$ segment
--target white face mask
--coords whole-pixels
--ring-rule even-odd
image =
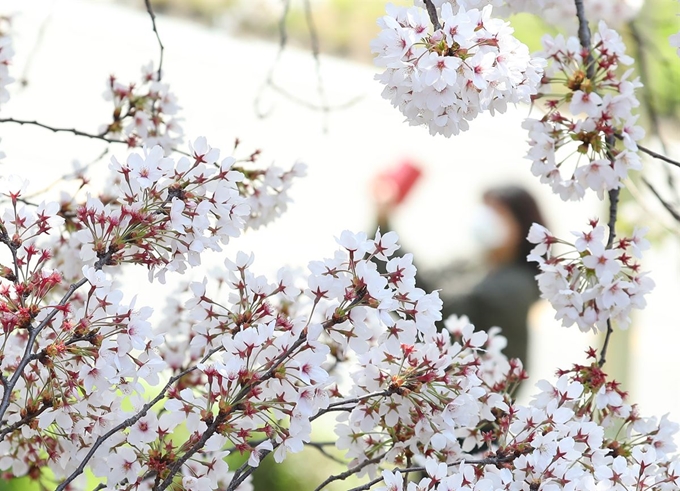
[[[507,224],[500,214],[492,208],[486,205],[482,205],[475,209],[472,216],[471,234],[479,246],[484,250],[491,250],[502,246],[507,243],[510,237],[510,232]]]

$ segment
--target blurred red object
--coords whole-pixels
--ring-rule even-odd
[[[381,173],[376,177],[374,190],[377,200],[382,203],[399,204],[404,200],[411,190],[422,174],[420,167],[414,162],[410,160],[404,160],[396,166]]]

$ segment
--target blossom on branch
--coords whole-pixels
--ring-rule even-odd
[[[631,113],[639,104],[634,90],[642,86],[637,78],[631,79],[632,69],[619,76],[617,70],[620,64],[630,64],[633,60],[625,54],[625,46],[617,33],[602,22],[593,37],[593,47],[591,51],[584,50],[576,37],[544,36],[542,56],[549,60],[543,85],[537,98],[544,103],[546,112],[540,119],[528,118],[522,126],[529,131],[529,150],[526,157],[532,162],[531,171],[565,200],[576,200],[583,197],[587,189],[593,189],[601,199],[606,191],[620,188],[629,171],[642,169],[637,144],[644,135],[644,130],[636,124],[638,118]]]
[[[630,325],[630,315],[633,308],[642,308],[647,304],[644,297],[654,286],[654,282],[641,270],[641,266],[634,258],[641,258],[640,251],[650,246],[643,236],[645,232],[637,229],[632,238],[617,239],[611,249],[605,249],[605,227],[592,220],[586,232],[573,232],[577,239],[573,244],[555,237],[545,228],[537,224],[532,225],[528,238],[529,242],[537,244],[528,259],[538,262],[541,272],[537,277],[542,297],[548,300],[556,310],[556,317],[566,327],[576,324],[581,331],[606,331],[608,322],[613,321],[623,330]],[[567,247],[567,253],[561,248]]]
[[[376,53],[375,64],[385,68],[385,72],[375,77],[384,85],[383,96],[402,112],[411,125],[427,125],[431,134],[454,135],[469,128],[469,122],[484,111],[504,113],[509,103],[528,102],[536,92],[542,73],[543,62],[539,59],[532,59],[527,48],[512,35],[513,30],[507,22],[491,17],[491,5],[480,10],[446,2],[441,5],[441,28],[431,32],[427,12],[419,7],[405,8],[388,5],[387,15],[378,21],[382,31],[371,44],[372,53]]]

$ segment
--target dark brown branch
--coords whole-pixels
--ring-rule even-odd
[[[607,329],[604,342],[600,352],[600,357],[598,363],[598,367],[602,368],[606,362],[606,356],[609,343],[611,335],[613,331],[611,324],[611,320],[607,318]]]
[[[0,118],[0,123],[13,123],[23,125],[31,125],[46,129],[56,133],[61,132],[69,133],[75,135],[99,140],[109,143],[127,144],[130,149],[129,141],[110,138],[103,135],[89,133],[73,128],[63,128],[53,127],[37,121],[21,120],[13,118]],[[193,155],[185,151],[174,148],[171,151],[190,157]]]
[[[638,149],[642,152],[652,157],[666,162],[678,167],[680,167],[680,162],[653,151],[643,146],[638,144]]]
[[[151,0],[144,0],[147,11],[151,19],[153,31],[157,39],[160,50],[160,54],[158,67],[157,74],[157,81],[160,81],[162,76],[162,68],[164,51],[164,47],[157,29],[156,22],[156,17],[151,5]]]
[[[7,427],[0,432],[0,441],[4,440],[6,436],[22,426],[27,423],[33,420],[47,410],[51,408],[51,405],[44,405],[36,412],[28,414],[18,421]]]
[[[614,240],[616,236],[616,222],[617,218],[620,189],[618,187],[617,189],[613,189],[608,192],[609,199],[610,203],[609,210],[609,222],[608,220],[609,234],[606,249],[611,249],[613,245]]]
[[[586,70],[588,79],[594,80],[595,70],[591,49],[591,33],[585,13],[583,0],[574,0],[578,22],[578,36],[580,44],[584,49],[588,51],[588,55],[586,61]]]
[[[0,118],[0,123],[13,123],[23,125],[31,125],[40,127],[56,133],[59,132],[64,132],[79,136],[100,140],[109,143],[115,143],[128,144],[127,141],[109,138],[102,135],[89,133],[72,128],[63,128],[53,127],[37,121],[21,120],[13,118]]]
[[[316,487],[314,491],[320,491],[328,485],[336,481],[340,480],[344,480],[359,472],[366,467],[370,465],[377,464],[385,457],[386,453],[382,453],[351,468],[341,473],[334,475],[329,476],[326,480]]]
[[[431,22],[435,30],[441,29],[441,25],[438,18],[436,8],[432,1],[433,0],[424,0],[425,5]]]
[[[385,390],[373,392],[359,397],[339,401],[329,404],[327,408],[321,410],[315,415],[310,418],[310,421],[313,421],[319,417],[329,412],[334,411],[350,410],[354,407],[344,407],[345,405],[358,403],[374,397],[380,397],[389,396],[395,393],[397,390],[386,389]]]

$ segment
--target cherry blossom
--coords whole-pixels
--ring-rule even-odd
[[[470,121],[483,111],[503,113],[509,103],[528,102],[536,92],[542,73],[543,61],[529,56],[528,48],[512,36],[513,29],[504,21],[491,17],[492,6],[488,5],[481,10],[456,3],[440,3],[441,28],[430,32],[427,12],[421,7],[402,8],[389,5],[386,15],[379,21],[382,31],[371,44],[372,52],[376,54],[375,63],[386,70],[376,77],[385,87],[383,96],[402,112],[411,125],[427,125],[431,134],[454,135],[469,128]]]
[[[632,238],[617,239],[611,249],[605,249],[605,227],[592,220],[586,232],[573,232],[577,239],[574,244],[554,237],[544,227],[534,224],[527,239],[536,245],[529,259],[538,262],[541,273],[537,278],[542,297],[550,301],[556,311],[556,317],[566,327],[576,324],[581,331],[606,330],[608,321],[614,321],[622,328],[628,328],[632,308],[642,308],[645,304],[644,296],[653,288],[654,282],[641,271],[641,266],[633,259],[640,257],[639,250],[648,247],[647,241],[642,238],[643,231],[637,229]],[[572,254],[564,251],[564,246],[572,250]]]
[[[577,200],[584,196],[587,189],[593,189],[601,199],[605,191],[620,188],[630,170],[641,170],[641,161],[637,154],[637,143],[644,135],[644,130],[636,125],[637,117],[631,113],[639,104],[633,92],[641,85],[637,79],[632,79],[630,70],[620,76],[615,72],[619,64],[630,64],[633,60],[625,55],[625,48],[619,35],[601,21],[593,39],[593,49],[585,53],[576,37],[565,39],[561,34],[554,38],[546,35],[543,39],[544,51],[539,54],[550,61],[538,98],[545,98],[546,114],[539,119],[528,118],[523,125],[529,132],[530,148],[526,157],[532,162],[531,171],[565,200]],[[546,97],[541,93],[554,94],[558,85],[567,89],[566,95]],[[594,70],[587,66],[592,57]],[[568,112],[561,107],[568,103]]]

